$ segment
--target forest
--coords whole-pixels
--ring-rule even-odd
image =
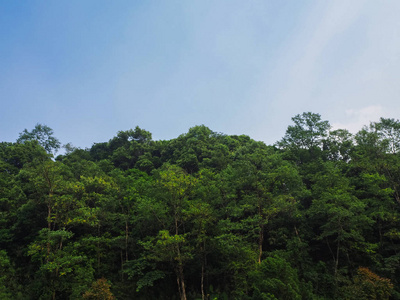
[[[318,113],[304,112],[293,117],[282,139],[271,146],[244,135],[231,135],[215,132],[203,125],[190,128],[188,132],[170,140],[153,140],[151,133],[138,127],[118,133],[107,142],[93,144],[90,148],[81,149],[66,143],[63,154],[56,155],[62,146],[49,126],[38,124],[31,130],[23,130],[16,142],[0,142],[0,299],[219,299],[400,299],[400,120],[384,118],[366,125],[355,134],[343,129],[334,130]]]

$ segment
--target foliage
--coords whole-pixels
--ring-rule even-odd
[[[24,130],[16,143],[0,142],[0,299],[288,299],[400,299],[400,158],[399,153],[400,129],[399,120],[383,118],[366,126],[354,135],[343,129],[330,131],[330,125],[318,114],[307,112],[295,116],[284,137],[274,146],[268,146],[245,135],[226,135],[214,132],[203,125],[190,128],[188,132],[168,141],[153,141],[151,133],[138,127],[118,133],[107,142],[94,144],[90,149],[79,149],[67,144],[65,153],[54,160],[52,155],[61,146],[49,127],[38,124],[32,131]]]
[[[27,141],[35,140],[49,153],[56,153],[59,148],[60,148],[61,144],[58,139],[53,136],[53,131],[50,127],[38,123],[32,131],[30,132],[26,129],[21,133],[17,141],[19,143],[23,143]]]
[[[111,285],[109,284],[105,278],[101,278],[94,282],[92,284],[91,288],[83,294],[82,298],[84,299],[103,300],[114,300],[115,298],[112,294],[110,290]]]
[[[301,284],[297,274],[296,270],[291,267],[289,263],[279,256],[275,255],[276,256],[269,257],[262,261],[256,270],[250,273],[250,276],[252,283],[253,294],[251,298],[254,299],[301,299],[300,284]]]
[[[393,285],[389,279],[381,277],[374,273],[366,267],[359,267],[357,271],[357,275],[353,278],[353,284],[345,288],[344,291],[345,295],[350,299],[359,299],[388,300],[392,293]]]

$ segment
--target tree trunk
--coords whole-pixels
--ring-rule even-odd
[[[178,271],[177,269],[178,284],[181,300],[187,300],[186,295],[183,271],[183,264],[180,251],[180,247],[178,244],[176,247],[177,255]],[[178,227],[176,227],[176,232],[178,235]],[[177,221],[176,224],[177,226]]]
[[[340,245],[340,241],[338,241],[336,255],[335,270],[335,279],[337,276],[338,267],[339,261],[339,257]]]
[[[297,236],[300,243],[301,243],[301,238],[300,238],[298,230],[296,226],[294,226],[295,231],[296,235]]]
[[[177,282],[179,294],[180,299],[182,299],[182,295],[181,286],[179,275],[177,273]]]
[[[100,264],[101,260],[100,259],[100,243],[98,238],[97,241],[97,250],[96,248],[97,252],[97,270],[100,270]],[[98,224],[97,229],[97,236],[100,237],[100,224]]]
[[[201,248],[202,257],[202,261],[201,278],[201,288],[202,300],[206,299],[205,298],[204,289],[204,281],[205,265],[205,246],[203,243],[203,246]]]
[[[122,248],[120,252],[121,266],[121,280],[122,282],[124,278],[123,273],[123,262],[124,264],[123,259],[123,253]]]
[[[259,250],[258,263],[261,264],[262,255],[263,249],[264,231],[264,225],[263,221],[264,217],[263,214],[261,200],[261,198],[258,194],[258,212],[261,219],[259,226],[260,227],[259,236],[259,243],[258,241],[259,246]]]
[[[181,287],[181,300],[187,300],[185,288],[184,276],[183,271],[183,267],[181,263],[179,263],[179,279]]]
[[[202,300],[206,299],[205,298],[204,289],[204,261],[202,264],[201,279],[201,288]]]
[[[47,262],[49,262],[50,252],[50,245],[49,236],[51,229],[51,207],[49,203],[48,206],[48,234],[46,248],[47,246],[47,253],[48,257],[47,258]]]
[[[52,204],[48,203],[48,214],[47,218],[48,226],[48,230],[51,231],[51,205]],[[51,195],[48,196],[51,197]],[[49,201],[50,203],[50,200]]]
[[[263,250],[262,246],[263,248],[264,233],[263,235],[264,231],[264,225],[262,224],[260,225],[259,242],[259,252],[258,263],[261,264],[261,263],[262,256]]]
[[[128,220],[126,220],[125,225],[125,234],[126,232],[125,237],[125,261],[128,261],[128,241],[129,233]]]

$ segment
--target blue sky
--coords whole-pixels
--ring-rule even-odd
[[[0,141],[15,141],[23,129],[32,129],[36,123],[46,124],[54,130],[56,136],[61,142],[84,148],[111,139],[117,132],[138,126],[151,132],[154,139],[173,139],[195,125],[203,124],[215,131],[230,134],[245,134],[255,139],[271,144],[282,138],[294,115],[307,111],[319,113],[336,128],[346,128],[353,132],[381,117],[400,119],[400,1],[337,0],[333,1],[199,1],[14,1],[0,0]]]

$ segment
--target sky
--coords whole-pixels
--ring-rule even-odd
[[[101,0],[27,1],[0,1],[0,141],[14,142],[24,129],[32,130],[37,123],[50,126],[62,144],[70,143],[76,147],[85,148],[110,139],[119,131],[139,127],[151,132],[155,141],[176,138],[194,126],[204,124],[214,131],[226,134],[244,134],[270,145],[281,139],[294,116],[308,111],[320,114],[323,120],[328,120],[334,129],[345,128],[355,133],[365,125],[382,117],[400,119],[400,1],[337,0],[333,1],[289,0],[238,1],[234,0],[152,1],[105,1]]]

